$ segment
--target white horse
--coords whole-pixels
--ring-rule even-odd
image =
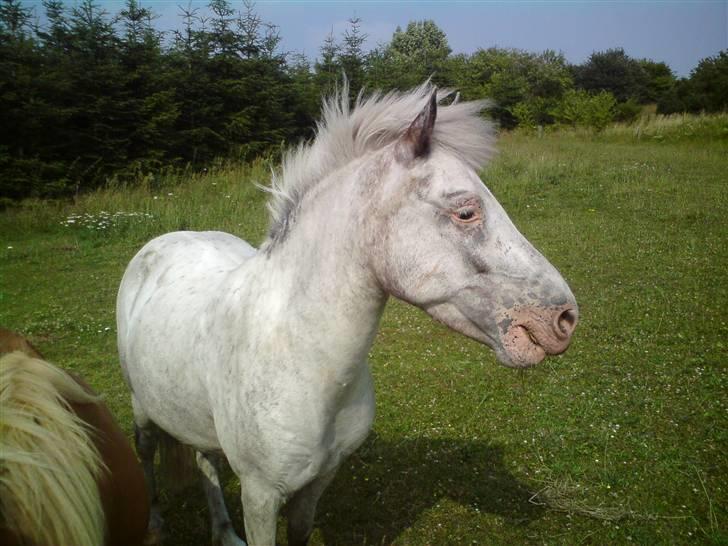
[[[577,307],[571,291],[557,270],[519,233],[477,174],[492,154],[492,128],[479,115],[483,102],[458,103],[437,107],[446,94],[426,84],[407,93],[376,94],[349,107],[346,90],[326,102],[315,140],[290,152],[272,183],[271,230],[260,250],[231,235],[218,232],[174,232],[152,240],[133,258],[122,280],[117,303],[118,339],[121,362],[132,396],[139,451],[153,488],[152,464],[157,429],[196,449],[211,513],[215,543],[244,545],[232,529],[222,496],[215,466],[217,454],[224,454],[240,480],[246,537],[253,546],[274,545],[278,512],[286,506],[289,544],[306,544],[312,528],[316,503],[343,460],[365,440],[374,418],[374,392],[367,356],[389,294],[419,307],[448,326],[491,347],[504,365],[519,367],[535,365],[547,355],[565,351],[577,321]]]

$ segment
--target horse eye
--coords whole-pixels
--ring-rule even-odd
[[[462,223],[471,223],[479,219],[479,210],[473,207],[467,206],[454,211],[452,215],[455,220]]]

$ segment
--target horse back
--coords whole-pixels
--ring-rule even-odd
[[[205,294],[214,278],[239,266],[257,252],[253,247],[241,239],[223,232],[185,232],[168,233],[150,241],[133,257],[124,274],[117,299],[117,318],[122,335],[133,326],[135,319],[145,312],[145,308],[151,301],[158,302],[165,298],[177,301],[194,293],[202,297],[197,299],[205,301]],[[124,339],[120,336],[120,349],[124,349]]]

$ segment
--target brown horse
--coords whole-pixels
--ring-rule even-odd
[[[141,467],[126,437],[114,420],[108,408],[83,380],[46,362],[26,338],[0,327],[0,355],[8,353],[0,359],[0,533],[0,544],[7,546],[19,545],[47,546],[72,545],[87,546],[134,546],[143,544],[149,517],[149,505]]]

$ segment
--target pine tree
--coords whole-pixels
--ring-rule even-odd
[[[125,8],[119,13],[118,20],[125,32],[120,41],[120,61],[123,68],[123,82],[120,98],[124,118],[117,120],[129,140],[127,155],[129,163],[124,170],[131,175],[145,173],[160,166],[172,156],[171,145],[173,138],[172,129],[179,113],[177,104],[174,99],[173,82],[169,79],[161,49],[162,35],[152,26],[155,16],[151,10],[141,7],[136,0],[127,0]]]
[[[43,163],[38,159],[34,145],[40,130],[33,115],[33,100],[37,95],[36,82],[40,57],[36,42],[32,39],[30,24],[31,12],[17,0],[3,0],[0,4],[0,88],[2,92],[2,107],[0,111],[0,167],[2,171],[0,178],[0,196],[17,197],[36,192],[42,184],[43,174]]]
[[[362,47],[368,37],[360,31],[361,18],[355,16],[349,19],[349,28],[344,32],[342,48],[339,55],[338,62],[349,80],[349,91],[350,99],[355,98],[363,87],[365,82],[365,56]]]
[[[329,95],[335,88],[338,80],[341,76],[343,68],[339,62],[340,47],[337,43],[333,33],[333,28],[326,37],[320,49],[320,59],[315,63],[314,70],[314,79],[320,95]]]

